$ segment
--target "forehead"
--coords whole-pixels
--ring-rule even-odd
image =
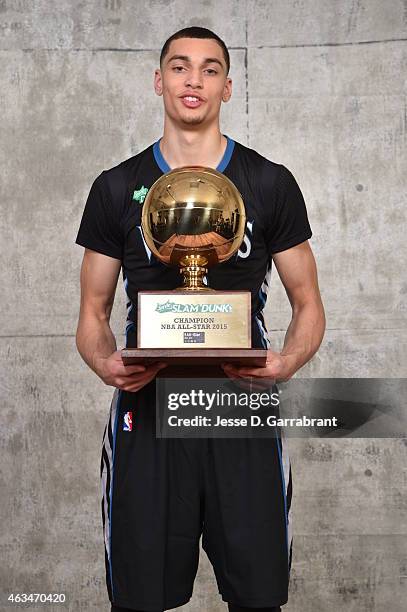
[[[182,38],[171,41],[166,59],[168,62],[173,55],[183,55],[191,57],[192,60],[202,60],[208,57],[220,59],[218,60],[222,62],[222,65],[226,66],[223,54],[222,48],[216,40],[212,39]]]

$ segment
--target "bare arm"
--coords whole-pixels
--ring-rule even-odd
[[[320,294],[318,283],[316,263],[308,240],[295,247],[274,255],[273,259],[281,280],[284,286],[292,308],[292,318],[286,333],[283,348],[280,354],[285,357],[285,365],[290,377],[307,362],[311,359],[318,349],[322,341],[326,325],[325,314]]]
[[[292,318],[286,333],[284,344],[281,354],[269,349],[267,363],[265,368],[233,368],[229,364],[224,368],[227,375],[245,377],[249,376],[262,377],[285,381],[292,377],[295,372],[311,359],[321,344],[325,329],[325,314],[319,290],[315,260],[307,240],[302,243],[273,256],[273,260],[285,289],[292,308]]]
[[[129,391],[136,391],[152,380],[158,371],[165,364],[157,364],[147,367],[140,365],[124,366],[121,357],[121,352],[117,350],[116,340],[110,326],[110,318],[114,300],[117,282],[121,267],[121,261],[85,248],[81,271],[81,298],[79,319],[76,335],[76,345],[80,354],[89,367],[107,384]]]
[[[80,278],[81,286],[81,296],[80,311],[76,337],[76,343],[79,353],[90,368],[99,375],[100,360],[109,356],[117,349],[116,340],[110,327],[109,323],[114,300],[118,277],[120,272],[121,264],[120,260],[105,256],[85,248]]]

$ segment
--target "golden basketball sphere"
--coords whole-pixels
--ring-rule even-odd
[[[145,241],[155,257],[166,264],[180,266],[182,271],[186,268],[193,266],[205,268],[224,262],[238,250],[244,238],[246,219],[245,209],[242,197],[233,182],[217,170],[202,166],[186,166],[174,169],[160,177],[150,188],[143,205],[142,218],[142,228]]]

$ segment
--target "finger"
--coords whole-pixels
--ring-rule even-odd
[[[164,367],[166,367],[161,364],[160,365],[156,364],[152,364],[152,365],[146,368],[146,371],[135,375],[135,381],[140,383],[144,385],[145,384],[146,384],[155,378],[158,372]]]
[[[156,376],[158,371],[155,367],[152,371],[148,371],[137,381],[136,385],[138,389],[140,389],[155,379]]]
[[[236,377],[243,377],[239,369],[235,368],[236,367],[229,365],[231,366],[226,366],[223,368],[226,373],[231,376]]]
[[[116,366],[116,374],[125,376],[130,375],[134,373],[140,372],[144,372],[146,370],[146,366],[142,364],[127,365],[121,364]]]
[[[255,368],[249,368],[246,366],[241,366],[237,364],[225,364],[221,366],[224,368],[222,369],[230,371],[239,372],[239,373],[244,370],[250,371],[254,369]]]
[[[268,368],[249,368],[242,366],[243,367],[236,368],[240,375],[246,376],[259,377],[265,377],[269,376],[271,379],[271,376]]]
[[[146,371],[149,373],[151,373],[154,375],[158,373],[158,371],[159,371],[164,368],[167,367],[167,364],[161,362],[159,363],[155,363],[151,364],[148,366]]]
[[[123,391],[134,393],[135,393],[140,390],[141,386],[140,388],[137,384],[136,386],[132,385],[134,386],[127,386],[121,387]]]
[[[269,388],[273,384],[274,380],[268,377],[254,377],[240,374],[236,374],[236,378],[243,380],[248,382],[252,390],[261,390]]]
[[[271,379],[267,378],[261,378],[259,377],[255,378],[246,375],[242,375],[240,371],[235,371],[234,368],[224,369],[230,379],[235,381],[246,381],[244,388],[253,391],[261,391],[270,387]],[[244,386],[241,383],[240,386]],[[235,384],[239,384],[238,382]]]
[[[232,378],[237,377],[239,377],[239,373],[235,371],[232,367],[228,367],[227,369],[226,367],[222,369],[224,370],[224,371],[227,376]]]
[[[247,383],[247,378],[242,377],[238,375],[236,375],[232,373],[227,373],[227,377],[235,384],[240,387],[242,387],[246,389],[250,387]]]
[[[154,361],[152,362],[148,362],[145,367],[148,369],[150,369],[156,367],[160,367],[164,365],[168,365],[167,363]]]
[[[148,384],[154,377],[153,375],[152,377],[144,378],[143,380],[139,380],[133,383],[124,383],[122,387],[124,391],[136,392],[138,391]]]
[[[132,384],[132,383],[144,385],[155,377],[159,370],[166,366],[161,363],[159,364],[153,364],[147,367],[141,372],[136,372],[127,376],[126,375],[121,375],[115,380],[119,385]]]
[[[229,374],[228,375],[232,374],[236,375],[237,373],[237,371],[235,367],[230,364],[226,364],[221,366],[225,373]]]
[[[155,364],[152,365],[154,365],[156,369],[162,369],[168,366],[168,364],[164,362],[159,362]]]

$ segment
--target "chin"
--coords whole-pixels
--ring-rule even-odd
[[[183,123],[191,125],[197,125],[203,123],[205,118],[201,116],[185,116],[181,118],[183,122]]]

